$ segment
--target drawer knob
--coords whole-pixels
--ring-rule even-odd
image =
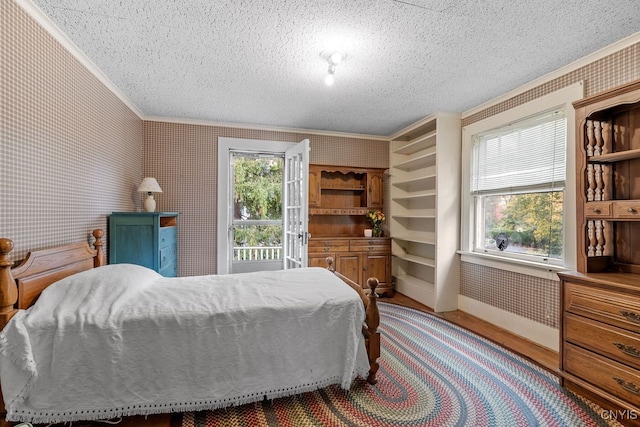
[[[640,315],[634,312],[624,311],[620,311],[621,315],[628,320],[632,322],[640,324]]]
[[[627,207],[627,212],[633,214],[637,213],[636,212],[636,210],[634,208],[630,207],[628,209]]]
[[[593,208],[593,212],[596,214],[600,214],[601,213],[601,209],[597,208]]]
[[[330,242],[326,241],[324,243],[325,246],[329,246],[330,244]]]
[[[615,343],[611,343],[616,347],[622,352],[628,355],[636,358],[640,358],[640,350],[639,350],[632,346],[626,345],[622,343],[613,342]]]
[[[622,388],[631,393],[640,395],[640,387],[629,381],[625,381],[624,379],[613,377],[613,378]]]
[[[328,252],[330,250],[328,249],[330,248],[326,247],[324,248],[323,248],[325,252]]]

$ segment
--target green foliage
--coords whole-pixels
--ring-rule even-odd
[[[279,158],[263,158],[241,157],[234,157],[234,211],[236,219],[282,219],[282,188],[283,160]]]
[[[234,218],[249,220],[282,220],[283,158],[260,158],[236,156],[234,160]],[[282,238],[282,227],[278,225],[261,225],[257,226],[246,226],[236,227],[234,231],[234,246],[280,246]]]
[[[490,230],[489,237],[493,239],[500,233],[504,233],[509,237],[510,245],[516,245],[528,249],[528,253],[557,257],[562,255],[563,196],[562,192],[546,192],[544,193],[535,193],[508,195],[490,198],[490,205],[485,211],[487,215],[485,222],[486,230]],[[494,214],[499,211],[499,215]]]

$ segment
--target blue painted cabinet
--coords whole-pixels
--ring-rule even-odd
[[[177,277],[177,245],[178,213],[174,212],[115,212],[110,215],[109,222],[109,263],[129,263],[141,265],[152,269],[167,277]]]

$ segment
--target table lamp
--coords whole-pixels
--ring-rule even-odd
[[[154,212],[156,207],[156,202],[154,198],[152,193],[162,193],[162,190],[159,185],[155,178],[149,177],[145,177],[142,182],[138,188],[138,192],[142,193],[147,192],[147,197],[144,202],[144,210],[147,212]]]

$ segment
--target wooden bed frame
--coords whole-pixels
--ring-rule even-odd
[[[0,331],[6,325],[18,310],[27,308],[34,304],[42,291],[51,284],[63,278],[82,271],[101,266],[106,264],[102,238],[104,234],[103,230],[97,229],[91,233],[95,239],[92,249],[86,241],[30,252],[16,267],[8,258],[14,246],[13,241],[6,238],[0,238]],[[335,270],[332,258],[327,258],[328,268],[344,281],[358,293],[365,307],[366,319],[362,329],[365,340],[370,366],[367,383],[376,384],[376,374],[379,367],[377,360],[380,355],[380,337],[377,329],[379,325],[379,314],[375,291],[379,280],[371,277],[367,282],[370,292],[365,292],[360,285],[345,277]],[[0,427],[14,425],[5,421],[4,402],[0,393]]]

